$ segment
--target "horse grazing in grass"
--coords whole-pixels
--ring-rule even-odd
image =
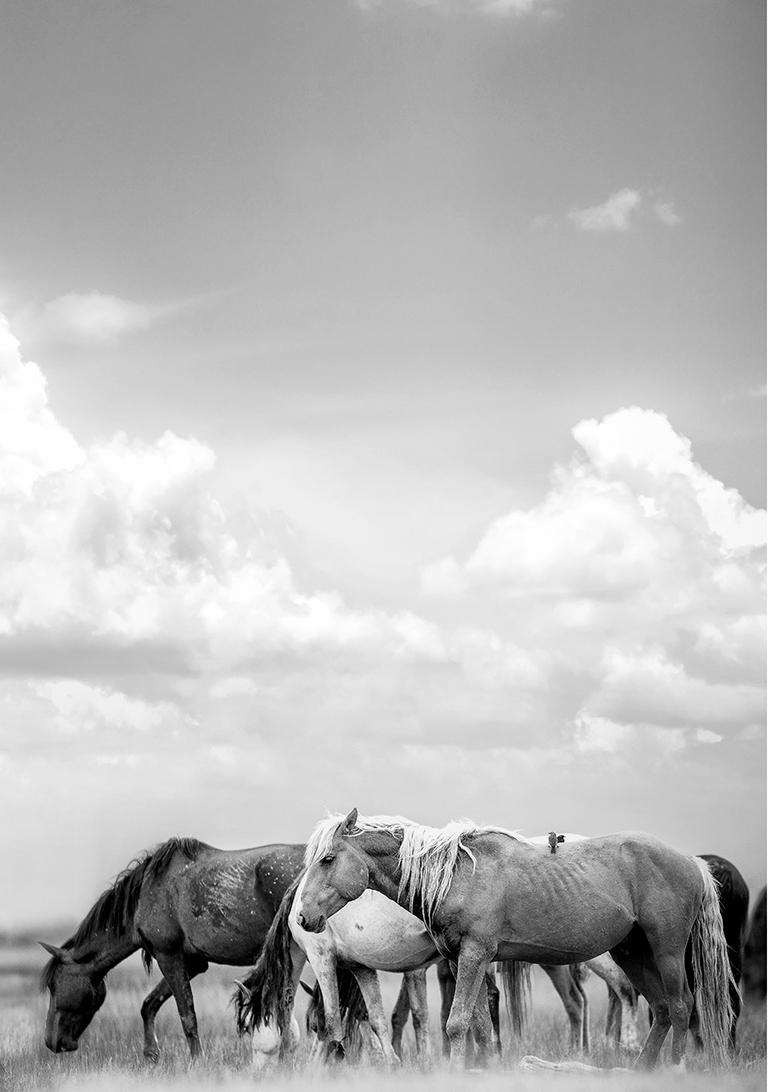
[[[701,1034],[711,1062],[727,1062],[732,1012],[729,997],[730,971],[715,882],[705,862],[682,854],[647,834],[624,833],[567,844],[553,854],[502,828],[455,823],[438,830],[396,820],[360,820],[356,808],[345,819],[332,818],[320,824],[308,846],[308,867],[303,879],[296,919],[304,930],[321,934],[334,914],[370,888],[422,919],[440,952],[458,963],[456,993],[447,1026],[453,1066],[463,1065],[466,1035],[490,960],[520,960],[560,965],[582,962],[608,950],[652,1008],[654,1020],[637,1063],[652,1068],[671,1026],[673,1064],[682,1068],[690,1015],[695,998]],[[691,987],[686,972],[686,948],[691,941]]]
[[[72,936],[60,947],[41,942],[51,958],[42,971],[41,986],[51,992],[44,1042],[54,1052],[75,1051],[81,1036],[106,998],[105,976],[117,964],[140,949],[148,971],[154,957],[164,977],[147,997],[141,1008],[144,1030],[144,1056],[155,1061],[160,1054],[154,1026],[158,1009],[173,995],[192,1057],[201,1052],[190,980],[207,969],[210,962],[238,966],[248,965],[256,958],[284,893],[303,867],[304,845],[272,845],[226,852],[190,838],[173,838],[131,864],[93,905]]]

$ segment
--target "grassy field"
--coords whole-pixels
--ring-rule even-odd
[[[480,1073],[470,1072],[459,1078],[447,1074],[439,1051],[438,1000],[434,974],[430,974],[432,1058],[426,1070],[417,1068],[411,1054],[412,1040],[407,1032],[405,1065],[396,1074],[349,1066],[331,1071],[310,1066],[303,1049],[291,1070],[255,1077],[249,1067],[249,1042],[235,1037],[229,1000],[236,971],[215,967],[193,985],[206,1059],[192,1068],[172,1001],[158,1018],[158,1033],[163,1053],[160,1064],[148,1067],[141,1055],[140,1003],[157,976],[148,981],[136,958],[128,961],[109,975],[109,998],[83,1037],[78,1053],[54,1056],[44,1047],[43,1034],[47,997],[37,991],[37,975],[45,957],[37,948],[17,947],[0,950],[0,1087],[5,1092],[30,1092],[41,1089],[163,1092],[167,1089],[225,1087],[233,1092],[252,1088],[255,1081],[264,1088],[294,1092],[332,1086],[340,1090],[364,1087],[371,1092],[434,1092],[444,1089],[525,1092],[567,1086],[570,1092],[587,1092],[607,1086],[662,1092],[668,1087],[676,1092],[750,1092],[765,1088],[765,1009],[744,1012],[739,1052],[731,1071],[711,1075],[700,1070],[692,1046],[689,1050],[689,1073],[615,1074],[528,1073],[518,1069],[518,1059],[526,1053],[556,1061],[569,1056],[565,1016],[546,978],[536,971],[529,1033],[522,1043],[511,1043],[507,1032],[502,1066]],[[605,988],[594,978],[589,984],[593,1049],[590,1063],[603,1066],[632,1064],[604,1042],[601,1032],[605,1009]],[[394,976],[381,976],[386,1002],[392,1006],[399,983]]]

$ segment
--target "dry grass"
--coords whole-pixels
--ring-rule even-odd
[[[136,959],[129,961],[110,974],[108,1000],[86,1033],[77,1054],[54,1056],[47,1051],[42,1040],[47,999],[37,992],[36,976],[45,956],[31,948],[0,951],[0,1085],[4,1092],[35,1092],[39,1089],[85,1092],[107,1089],[116,1092],[163,1092],[167,1089],[225,1087],[233,1092],[246,1092],[257,1080],[262,1088],[298,1092],[332,1085],[339,1091],[363,1086],[370,1092],[433,1092],[447,1088],[469,1092],[481,1085],[484,1092],[508,1092],[513,1080],[515,1092],[537,1092],[565,1084],[570,1092],[590,1092],[610,1086],[659,1092],[674,1084],[674,1092],[749,1092],[765,1088],[765,1010],[744,1012],[739,1052],[732,1070],[712,1075],[696,1070],[697,1060],[691,1047],[689,1074],[653,1073],[603,1074],[525,1073],[516,1069],[521,1054],[534,1054],[555,1061],[569,1055],[565,1016],[543,975],[534,978],[533,1014],[529,1035],[522,1044],[506,1044],[502,1067],[457,1078],[447,1075],[439,1051],[438,1008],[435,982],[430,982],[431,1026],[433,1057],[427,1071],[418,1069],[411,1055],[410,1031],[406,1043],[408,1054],[403,1070],[390,1074],[364,1067],[333,1070],[310,1068],[302,1051],[293,1069],[256,1078],[250,1069],[248,1043],[235,1037],[229,1001],[235,970],[215,967],[193,985],[206,1060],[191,1067],[176,1012],[170,1002],[157,1021],[163,1055],[159,1065],[148,1067],[141,1054],[141,1022],[138,1009],[150,986]],[[594,1048],[589,1062],[602,1066],[629,1064],[600,1035],[605,1007],[603,985],[594,980],[589,984]],[[386,1000],[392,1005],[399,981],[392,976],[382,976]]]

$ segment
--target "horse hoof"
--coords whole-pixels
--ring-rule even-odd
[[[143,1054],[145,1061],[153,1065],[157,1064],[160,1059],[160,1051],[157,1049],[146,1049]]]

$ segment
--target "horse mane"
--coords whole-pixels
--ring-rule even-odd
[[[401,871],[399,894],[407,896],[409,907],[412,913],[417,900],[421,905],[425,922],[429,928],[432,918],[449,891],[460,852],[465,853],[475,866],[476,858],[464,841],[483,834],[498,834],[528,845],[529,841],[517,832],[496,826],[480,826],[469,820],[454,821],[441,828],[421,825],[403,817],[381,816],[358,816],[355,826],[347,835],[352,837],[371,832],[387,833],[400,840],[399,853],[399,864]],[[305,853],[305,866],[308,867],[330,852],[335,838],[343,827],[346,816],[336,813],[319,822],[309,840]]]
[[[306,847],[304,861],[306,869],[322,858],[330,851],[335,838],[347,817],[341,813],[329,814],[326,818],[318,822],[309,839]],[[398,836],[404,828],[415,825],[412,820],[399,816],[377,815],[379,816],[358,816],[354,829],[350,833],[352,837],[369,832],[382,832]]]
[[[239,1035],[270,1023],[274,1017],[279,1033],[284,1033],[290,1022],[293,1005],[293,991],[289,989],[293,968],[291,951],[292,937],[289,925],[289,917],[296,891],[303,876],[303,871],[287,889],[268,931],[256,964],[242,982],[248,993],[247,999],[239,989],[231,998],[235,1008],[236,1027]]]
[[[174,856],[179,853],[191,860],[196,860],[205,844],[193,838],[172,837],[154,849],[141,854],[119,873],[111,885],[95,902],[77,928],[74,934],[61,945],[63,949],[76,951],[87,946],[101,934],[108,933],[121,935],[131,926],[143,883],[161,878],[167,870]],[[56,968],[61,961],[54,955],[42,969],[40,980],[41,989],[51,988]],[[146,968],[151,967],[151,957],[145,950],[142,957]]]

